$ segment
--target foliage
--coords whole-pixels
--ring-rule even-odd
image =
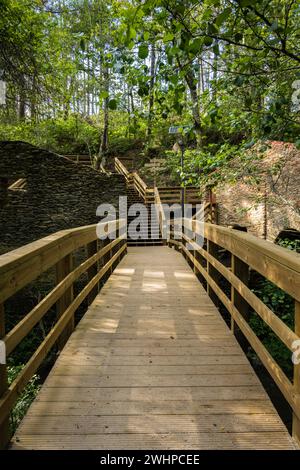
[[[40,390],[39,379],[38,375],[34,375],[30,380],[24,390],[19,397],[16,404],[13,409],[10,416],[11,422],[11,431],[15,432],[20,422],[26,413],[27,410],[39,391]],[[14,365],[8,365],[8,381],[10,385],[22,370],[23,366],[22,364],[16,366]]]
[[[196,147],[209,155],[201,173],[206,175],[206,167],[222,165],[226,158],[224,145],[240,146],[244,142],[265,138],[281,140],[299,141],[299,110],[293,101],[298,92],[293,85],[300,76],[299,33],[300,3],[286,0],[235,1],[153,0],[119,2],[115,0],[55,0],[51,2],[5,0],[1,4],[0,37],[2,46],[0,54],[0,68],[7,83],[7,105],[0,109],[1,123],[16,126],[16,133],[33,141],[43,142],[43,138],[22,127],[22,121],[32,121],[38,132],[42,121],[46,123],[39,133],[45,134],[46,146],[68,154],[75,137],[74,151],[97,152],[107,148],[105,130],[109,130],[108,144],[114,142],[115,122],[121,120],[122,137],[144,138],[146,148],[164,144],[168,139],[168,129],[171,125],[186,124],[190,126],[188,148]],[[195,157],[194,167],[198,168],[199,154],[190,154],[191,160]],[[219,148],[209,148],[210,144],[218,144]],[[80,128],[78,137],[76,119]],[[208,163],[212,156],[215,162]]]
[[[236,169],[231,168],[231,164],[235,157],[242,155],[246,166],[249,162],[249,158],[243,153],[244,147],[239,147],[225,143],[221,145],[215,144],[209,144],[202,149],[186,149],[184,153],[184,166],[182,172],[180,160],[180,153],[175,153],[171,151],[166,151],[166,166],[170,172],[172,178],[177,180],[178,183],[184,182],[185,185],[194,185],[199,186],[203,192],[209,187],[213,187],[219,183],[233,182],[237,174]]]
[[[269,281],[264,279],[260,281],[258,286],[253,290],[258,297],[288,326],[293,330],[294,328],[294,302],[293,298]],[[256,334],[263,343],[272,356],[289,377],[292,375],[293,367],[290,350],[285,346],[265,323],[256,313],[252,313],[250,319],[249,323]],[[278,244],[291,250],[295,250],[299,244],[300,240],[293,240],[283,239],[278,242]]]
[[[295,251],[298,253],[300,253],[300,240],[298,239],[293,240],[285,239],[279,239],[277,243],[277,244],[290,250]]]

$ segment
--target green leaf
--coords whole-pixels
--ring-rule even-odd
[[[173,40],[174,38],[174,34],[173,34],[169,32],[170,33],[165,34],[165,36],[163,38],[164,43],[166,43]]]
[[[202,45],[202,38],[196,38],[196,39],[192,41],[189,45],[189,51],[196,54],[197,53],[200,51],[201,51]]]
[[[108,97],[109,95],[108,91],[104,91],[106,90],[102,91],[101,90],[100,96],[99,94],[100,99],[104,99]]]
[[[213,51],[216,56],[219,55],[219,47],[218,43],[215,43],[213,47]]]
[[[218,26],[220,26],[224,23],[231,13],[231,8],[225,8],[225,10],[217,16],[215,20],[215,24]]]
[[[275,31],[278,30],[278,26],[279,26],[277,21],[274,21],[271,26],[271,28],[270,26],[271,31]]]
[[[139,46],[138,55],[140,59],[146,59],[148,57],[149,49],[147,44],[143,44]]]
[[[147,96],[149,91],[149,88],[147,84],[144,84],[140,86],[138,90],[138,95],[141,97]]]
[[[148,41],[150,37],[150,33],[147,31],[145,31],[143,37],[144,35],[144,40],[147,41]]]
[[[85,51],[85,42],[84,38],[81,38],[80,41],[80,47],[82,51]]]
[[[252,0],[239,0],[239,4],[242,8],[243,7],[251,6],[251,4],[256,3]]]
[[[117,108],[117,103],[116,99],[111,99],[108,104],[108,107],[112,110],[116,110]]]
[[[203,42],[206,46],[210,46],[213,42],[213,39],[211,37],[207,36],[206,36],[203,41]]]
[[[234,84],[237,86],[241,86],[244,82],[244,77],[242,76],[237,76],[234,81]]]
[[[236,33],[234,36],[235,41],[237,42],[241,42],[243,38],[243,34],[241,33]]]
[[[133,27],[129,27],[129,39],[135,39],[137,33],[135,29]]]
[[[245,99],[245,104],[247,107],[251,107],[252,103],[252,100],[251,96],[247,96]]]

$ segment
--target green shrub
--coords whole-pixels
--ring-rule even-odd
[[[11,413],[10,418],[11,430],[14,434],[20,422],[26,413],[30,405],[36,396],[40,389],[39,379],[39,375],[34,375],[31,379],[18,399]],[[22,365],[8,365],[8,381],[10,385],[22,370],[24,366]]]

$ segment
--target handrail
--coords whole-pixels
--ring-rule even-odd
[[[179,248],[187,259],[206,282],[208,293],[215,303],[219,301],[223,304],[231,316],[231,326],[232,332],[236,333],[238,328],[255,351],[293,410],[293,436],[300,444],[300,365],[294,362],[294,379],[292,383],[248,324],[249,306],[262,319],[279,339],[293,352],[297,351],[299,361],[300,329],[300,255],[244,232],[190,219],[184,219],[182,225],[182,236],[181,240],[174,239],[174,232],[170,234],[169,245]],[[249,269],[252,268],[294,298],[295,302],[295,325],[294,332],[248,288]],[[231,257],[231,266],[227,267],[218,260],[218,252],[220,248],[229,252]],[[231,287],[231,294],[230,298],[224,293],[219,283],[220,277],[226,278]],[[202,247],[194,241],[194,234],[202,236],[205,242]],[[180,222],[174,221],[176,225]]]
[[[154,202],[154,190],[147,185],[136,171],[130,173],[120,160],[117,158],[115,158],[115,167],[116,171],[124,176],[127,184],[129,186],[133,185],[135,189],[142,198],[146,204]],[[180,203],[181,199],[181,186],[172,186],[170,187],[159,187],[157,188],[160,193],[160,197],[163,203],[171,204],[176,203]],[[198,197],[199,189],[195,187],[186,187],[185,190],[186,203],[196,203],[200,202]]]
[[[26,188],[26,180],[25,178],[21,178],[17,180],[8,187],[9,190],[15,190],[24,189],[25,186]]]
[[[55,304],[57,309],[57,317],[56,322],[12,384],[8,387],[6,368],[5,364],[0,364],[0,447],[5,447],[10,437],[8,417],[10,412],[23,389],[35,373],[52,347],[56,342],[61,350],[74,328],[74,313],[87,297],[90,304],[99,291],[99,281],[112,271],[126,252],[127,246],[124,234],[125,220],[119,220],[96,224],[88,226],[61,231],[0,256],[0,339],[4,342],[7,358],[13,351]],[[56,286],[16,325],[5,334],[4,321],[4,301],[44,273],[51,267],[55,267],[56,275]],[[72,261],[73,252],[85,246],[88,257],[74,269]],[[83,273],[87,273],[88,281],[75,298],[73,294],[73,284]],[[96,229],[100,227],[108,235],[116,232],[116,238],[112,241],[108,238],[104,240],[98,240]]]
[[[130,174],[130,173],[120,160],[116,157],[115,160],[115,166],[117,170],[125,176],[129,176]]]

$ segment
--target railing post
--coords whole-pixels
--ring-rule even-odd
[[[232,273],[240,279],[242,283],[248,286],[249,282],[249,266],[244,262],[234,255],[232,253],[231,258],[231,267]],[[245,320],[248,321],[249,317],[249,305],[233,286],[231,286],[231,300],[233,305],[234,305]],[[240,331],[232,316],[231,319],[231,329],[242,345],[247,345],[244,337]]]
[[[296,442],[300,445],[300,407],[298,404],[298,416],[294,411],[293,416],[292,431],[292,435]],[[300,397],[300,364],[294,364],[294,378],[293,382],[294,390],[294,394],[298,396],[298,400]],[[295,301],[295,332],[299,338],[300,336],[300,302]],[[299,353],[297,358],[299,360]]]
[[[207,239],[207,252],[215,258],[218,259],[218,245]],[[207,265],[207,272],[212,279],[218,284],[219,280],[219,275],[218,270],[211,265],[208,260]],[[217,295],[214,291],[209,284],[209,282],[207,282],[207,292],[209,296],[215,305],[218,306],[219,304],[219,300]]]
[[[108,263],[111,258],[111,250],[110,250],[103,256],[102,261],[103,259],[103,266],[107,263]],[[109,268],[109,269],[105,274],[102,279],[103,279],[103,283],[105,283],[109,277],[111,272],[111,268]],[[107,239],[103,240],[103,248],[107,246],[110,242],[110,240],[109,238],[105,238]]]
[[[97,253],[98,247],[98,245],[97,240],[94,241],[87,244],[87,252],[88,258],[92,257],[93,255]],[[98,269],[98,263],[96,262],[89,268],[87,272],[88,274],[88,281],[90,281],[97,275]],[[99,291],[99,287],[98,282],[93,289],[92,289],[88,295],[88,306],[92,303],[94,299],[97,295]]]
[[[57,284],[63,280],[72,270],[73,262],[71,253],[63,258],[57,263],[56,268],[56,276]],[[73,301],[73,286],[70,286],[58,301],[57,304],[57,318],[60,318],[67,308]],[[74,329],[74,315],[73,315],[58,340],[58,345],[60,351],[63,348]]]
[[[10,439],[9,415],[4,419],[4,421],[0,423],[0,449],[4,449],[7,445]],[[7,368],[6,364],[0,364],[0,399],[4,395],[8,388]],[[5,332],[5,317],[4,306],[2,303],[0,306],[0,339],[4,338]],[[6,361],[6,358],[3,358],[4,362]]]

